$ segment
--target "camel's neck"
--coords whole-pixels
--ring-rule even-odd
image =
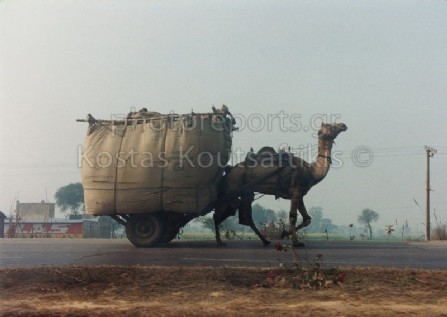
[[[318,182],[325,178],[328,172],[330,166],[331,160],[331,152],[333,141],[320,138],[318,142],[318,155],[315,162],[311,163],[311,172],[314,179]]]

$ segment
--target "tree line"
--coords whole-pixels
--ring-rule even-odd
[[[82,213],[84,202],[84,197],[83,188],[81,183],[71,183],[58,189],[55,194],[56,204],[62,211],[70,214],[77,215]],[[330,218],[324,216],[322,207],[311,207],[308,212],[312,219],[311,224],[304,230],[309,233],[337,233],[346,232],[348,228],[353,226],[352,224],[348,225],[340,226],[335,225]],[[252,208],[252,213],[255,224],[261,228],[271,223],[275,223],[280,221],[288,223],[288,212],[284,210],[275,211],[258,204],[254,204]],[[371,209],[363,209],[357,220],[360,224],[364,225],[369,235],[369,239],[373,239],[373,232],[372,223],[376,222],[379,218],[379,214]],[[229,230],[243,232],[250,229],[239,224],[237,215],[234,217],[230,217],[221,225]],[[211,217],[200,219],[204,228],[214,231],[214,224]]]

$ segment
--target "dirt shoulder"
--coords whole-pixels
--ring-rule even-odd
[[[16,269],[0,269],[0,316],[189,316],[292,316],[391,316],[401,314],[416,316],[447,316],[447,271],[436,271],[407,269],[351,268],[341,270],[346,276],[343,283],[334,284],[329,282],[323,287],[314,289],[304,284],[297,288],[286,282],[280,269],[184,267],[168,268],[158,267],[79,267]]]

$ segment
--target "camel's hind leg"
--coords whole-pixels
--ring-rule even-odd
[[[297,230],[301,229],[311,224],[311,217],[309,216],[303,201],[303,197],[301,195],[301,197],[298,201],[298,209],[303,219],[302,223],[297,226],[296,229]]]

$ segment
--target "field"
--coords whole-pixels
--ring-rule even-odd
[[[447,271],[436,271],[405,269],[355,268],[337,269],[345,277],[343,283],[333,284],[330,280],[323,287],[312,287],[304,283],[297,287],[287,282],[286,270],[278,268],[245,268],[223,267],[218,268],[196,267],[189,268],[181,267],[170,268],[154,267],[79,267],[16,269],[0,269],[0,316],[185,316],[395,316],[399,315],[414,316],[447,316]]]
[[[349,235],[347,234],[330,233],[327,235],[323,233],[305,233],[300,237],[304,240],[315,240],[344,241],[349,241]],[[374,241],[386,242],[407,241],[423,241],[425,237],[418,235],[406,235],[403,237],[396,235],[390,236],[382,235],[374,238]],[[203,231],[193,231],[189,232],[184,232],[180,237],[181,240],[214,240],[215,236],[213,232]],[[258,238],[254,232],[236,232],[236,234],[226,238],[234,240],[258,240]],[[363,241],[368,242],[367,236],[364,238],[360,237],[356,237],[354,241]],[[280,239],[280,238],[276,236],[274,237],[270,237],[271,240]],[[224,230],[222,233],[223,237],[225,234]],[[123,236],[121,238],[125,239],[127,237]]]

